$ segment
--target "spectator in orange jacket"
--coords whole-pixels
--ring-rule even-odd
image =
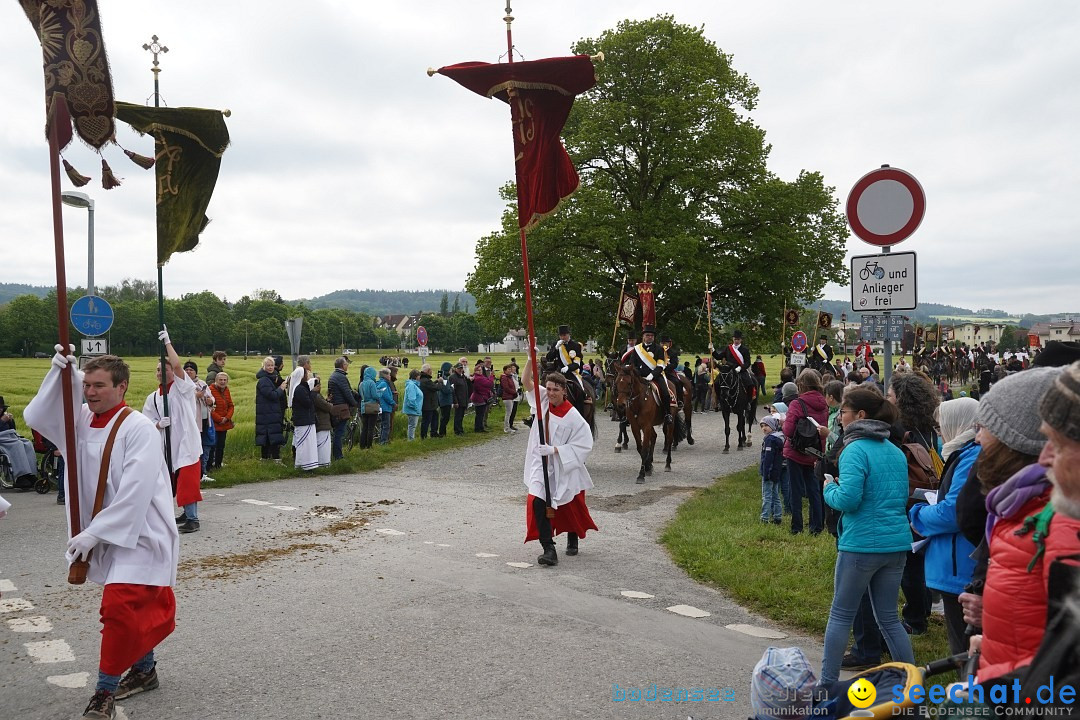
[[[228,385],[230,377],[225,371],[220,371],[215,374],[214,383],[209,387],[216,404],[211,409],[211,415],[216,433],[216,442],[212,450],[209,463],[209,469],[222,468],[227,433],[234,427],[233,419],[235,408]]]

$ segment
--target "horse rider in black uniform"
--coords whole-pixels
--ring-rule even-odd
[[[681,410],[683,406],[682,395],[682,380],[679,371],[680,367],[679,360],[680,349],[674,345],[670,337],[666,335],[661,337],[661,344],[664,348],[667,359],[667,363],[665,367],[664,373],[671,382],[675,390],[677,397],[677,407]]]
[[[826,338],[822,336],[818,340],[818,345],[809,352],[809,366],[819,372],[824,368],[830,365],[832,361],[834,353]]]
[[[750,397],[754,397],[757,387],[757,381],[752,372],[751,353],[748,347],[742,343],[742,331],[735,330],[732,335],[732,343],[717,351],[710,346],[712,357],[718,361],[725,362],[734,367],[742,383]]]
[[[580,412],[587,396],[580,373],[583,349],[580,343],[575,340],[571,339],[570,326],[561,324],[558,329],[559,339],[546,355],[546,361],[565,376],[569,383],[572,403]]]
[[[626,352],[622,359],[623,363],[632,365],[641,377],[654,383],[659,391],[661,405],[664,413],[664,423],[673,422],[670,394],[663,378],[667,364],[666,352],[662,344],[656,341],[655,327],[646,324],[642,331],[642,342]]]

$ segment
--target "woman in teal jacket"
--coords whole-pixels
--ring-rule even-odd
[[[830,685],[838,680],[840,666],[862,596],[868,590],[876,619],[895,661],[915,663],[910,640],[899,619],[897,609],[901,578],[912,538],[906,512],[908,488],[906,459],[901,450],[890,441],[891,427],[898,417],[897,408],[871,389],[857,388],[846,393],[840,412],[840,420],[844,428],[843,447],[839,460],[839,478],[826,482],[823,491],[825,503],[842,513],[838,528],[838,550],[834,578],[834,594],[826,631],[822,671],[819,680],[820,685]]]
[[[362,423],[360,443],[360,448],[364,449],[372,447],[377,429],[380,411],[378,394],[376,386],[376,371],[374,367],[364,366],[362,373],[362,379],[358,388],[361,399],[361,410],[365,411],[370,407],[376,411],[372,413],[365,412],[362,416]],[[375,402],[374,406],[368,405]]]
[[[914,530],[928,540],[925,552],[925,579],[927,587],[939,591],[944,607],[945,623],[951,655],[967,651],[966,625],[958,596],[971,581],[975,565],[971,555],[976,548],[962,535],[957,521],[956,502],[980,453],[981,446],[974,442],[976,414],[980,405],[976,400],[964,397],[942,403],[937,411],[943,441],[943,455],[946,462],[935,504],[919,503],[909,510],[909,519]]]

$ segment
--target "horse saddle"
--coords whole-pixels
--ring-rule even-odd
[[[662,381],[666,383],[668,389],[670,402],[669,403],[670,407],[677,407],[677,398],[676,391],[672,382],[666,376],[662,375]],[[655,383],[650,383],[652,396],[657,405],[661,405],[661,400],[658,389]]]

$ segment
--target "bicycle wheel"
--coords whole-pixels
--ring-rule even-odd
[[[346,447],[347,451],[351,451],[356,443],[359,435],[359,424],[355,417],[348,422],[345,437]]]

